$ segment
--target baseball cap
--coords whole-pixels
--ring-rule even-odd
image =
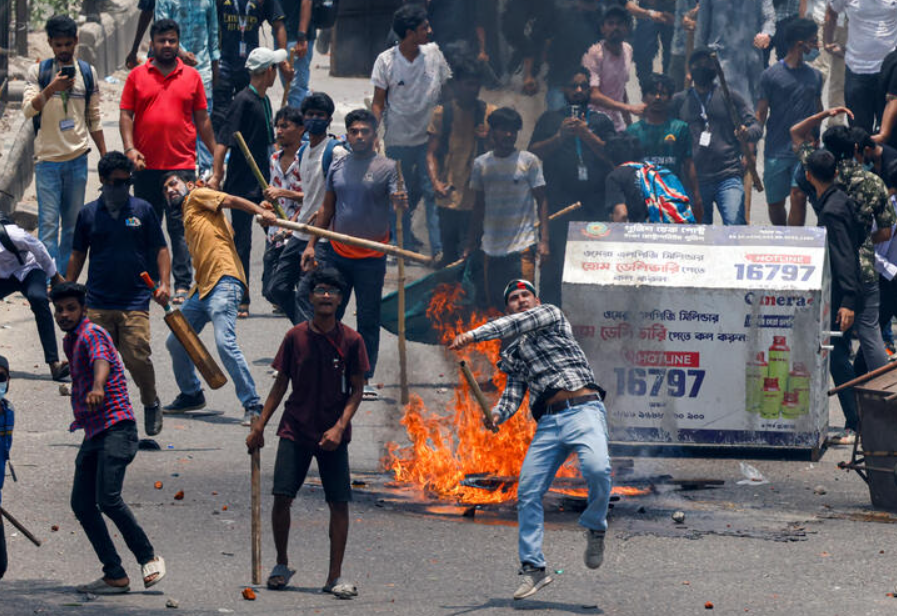
[[[286,60],[288,55],[286,50],[282,49],[273,50],[263,47],[259,47],[251,51],[245,63],[246,68],[250,73],[259,72],[267,69],[271,66],[282,62]]]

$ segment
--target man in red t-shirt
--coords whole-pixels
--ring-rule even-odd
[[[179,171],[191,180],[195,178],[197,132],[209,151],[214,151],[216,145],[202,79],[197,70],[184,64],[178,57],[180,30],[175,20],[165,19],[154,22],[150,31],[154,57],[128,74],[120,105],[120,129],[125,153],[134,164],[136,170],[134,196],[152,204],[161,222],[164,213],[171,246],[175,290],[172,303],[183,303],[192,281],[190,254],[185,241],[182,215],[179,209],[168,206],[163,194],[162,177],[171,171]]]
[[[268,587],[275,590],[285,589],[295,571],[289,568],[287,551],[290,525],[290,507],[307,474],[312,458],[316,459],[330,513],[330,565],[327,580],[322,590],[341,598],[357,596],[356,586],[340,577],[349,527],[348,502],[352,499],[347,447],[351,437],[351,421],[362,399],[365,373],[370,367],[363,339],[357,332],[339,322],[336,316],[346,285],[341,273],[331,268],[319,268],[310,275],[310,300],[315,313],[313,319],[296,325],[286,335],[272,365],[278,374],[259,419],[255,420],[246,442],[250,453],[264,446],[264,428],[283,398],[290,383],[292,387],[277,433],[280,438],[276,457],[273,486],[274,502],[272,523],[277,562],[267,581]]]

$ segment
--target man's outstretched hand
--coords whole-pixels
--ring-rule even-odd
[[[466,346],[474,342],[473,336],[471,332],[466,332],[456,336],[452,342],[448,346],[449,349],[455,351],[460,350]]]

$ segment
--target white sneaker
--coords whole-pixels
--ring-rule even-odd
[[[249,427],[256,418],[260,417],[260,407],[255,407],[251,408],[246,408],[241,424],[243,426]]]
[[[520,585],[513,595],[514,600],[520,600],[531,596],[552,582],[552,579],[545,570],[535,569],[527,565],[519,571],[519,575],[523,577]]]
[[[605,533],[601,531],[587,530],[585,534],[587,539],[587,544],[584,553],[584,563],[590,569],[596,569],[600,567],[603,562],[604,552],[604,545]]]

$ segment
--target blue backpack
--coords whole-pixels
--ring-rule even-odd
[[[346,144],[342,141],[332,136],[329,136],[322,158],[322,166],[325,178],[326,178],[333,160],[333,155],[334,149],[338,146],[346,147]],[[304,154],[308,147],[308,142],[304,142],[300,147],[297,153],[297,158],[300,162],[300,166]]]
[[[663,166],[642,162],[629,162],[622,165],[635,169],[638,183],[647,207],[649,223],[695,224],[696,220],[690,206],[690,200],[679,178],[670,170]]]
[[[81,59],[77,59],[78,66],[83,79],[85,90],[85,121],[89,116],[89,107],[90,99],[96,87],[92,70],[89,64]],[[48,86],[55,76],[52,72],[54,60],[54,58],[42,60],[39,67],[38,82],[41,91]],[[41,126],[41,114],[39,113],[32,118],[35,137]]]

